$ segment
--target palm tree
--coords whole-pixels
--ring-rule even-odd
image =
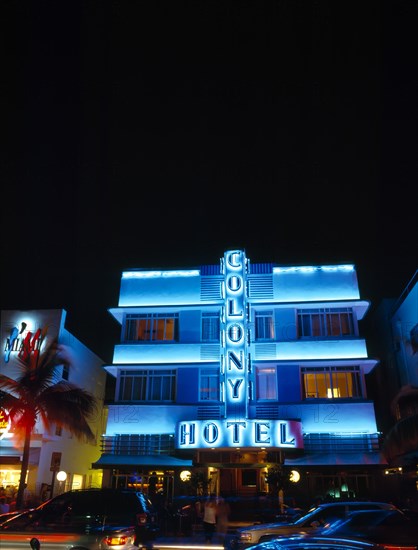
[[[65,353],[65,348],[55,339],[44,352],[28,352],[24,349],[17,359],[17,364],[19,371],[19,376],[15,379],[0,374],[0,407],[7,410],[13,426],[15,435],[23,442],[23,451],[21,472],[16,502],[16,509],[22,508],[25,483],[28,469],[31,438],[36,422],[40,419],[43,423],[46,431],[50,431],[53,424],[66,429],[79,440],[94,442],[95,437],[88,423],[97,410],[97,400],[93,395],[71,383],[61,379],[61,365],[71,366],[71,360]]]

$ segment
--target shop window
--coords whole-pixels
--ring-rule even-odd
[[[243,469],[242,472],[242,486],[247,487],[256,487],[257,485],[257,471],[253,469]]]

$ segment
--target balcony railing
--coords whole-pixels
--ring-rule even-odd
[[[174,442],[174,437],[170,434],[121,434],[112,436],[102,436],[101,443],[101,449],[102,453],[117,455],[172,455],[175,453]]]

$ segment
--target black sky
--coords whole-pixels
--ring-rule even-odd
[[[66,308],[69,328],[108,362],[120,330],[106,309],[117,306],[121,271],[137,267],[188,267],[217,262],[228,247],[243,247],[253,263],[271,261],[281,264],[351,262],[357,265],[361,295],[376,304],[383,296],[398,296],[415,272],[418,263],[417,182],[417,43],[418,3],[409,1],[290,1],[92,2],[5,2],[0,6],[3,43],[2,108],[7,135],[2,153],[2,258],[1,309]]]

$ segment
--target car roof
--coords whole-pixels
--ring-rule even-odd
[[[297,535],[285,536],[280,538],[251,546],[246,550],[279,550],[282,548],[290,550],[294,548],[307,549],[315,549],[316,547],[321,550],[324,549],[334,549],[341,548],[341,550],[384,550],[384,547],[376,543],[358,538],[344,537],[323,537],[320,535],[312,535],[306,536],[301,534]]]
[[[359,500],[340,500],[336,501],[332,501],[320,504],[310,509],[303,515],[293,522],[271,522],[263,524],[257,524],[240,528],[236,531],[258,530],[262,530],[268,527],[276,527],[288,525],[304,525],[307,520],[313,515],[317,515],[322,510],[326,511],[329,508],[335,508],[367,506],[390,510],[393,509],[397,509],[397,507],[391,503],[381,501]]]
[[[337,531],[346,527],[353,528],[359,528],[366,527],[369,529],[374,526],[378,526],[389,519],[390,525],[407,526],[412,525],[416,526],[416,523],[400,510],[391,510],[380,509],[376,510],[358,510],[349,512],[344,518],[324,529],[323,533]],[[418,526],[417,528],[417,537],[418,535]]]

